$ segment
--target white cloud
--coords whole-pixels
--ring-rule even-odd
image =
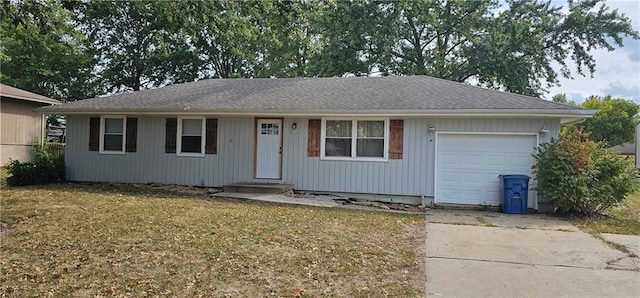
[[[560,79],[560,86],[551,88],[545,97],[549,99],[554,95],[560,93],[570,94],[573,100],[583,101],[587,96],[594,95],[611,95],[614,97],[620,97],[634,101],[640,104],[640,59],[640,42],[634,41],[625,38],[624,48],[619,48],[614,51],[610,52],[606,50],[598,50],[591,52],[596,61],[596,71],[591,78],[587,72],[587,77],[583,77],[574,73],[574,79]],[[640,31],[640,1],[607,1],[606,4],[612,9],[618,9],[618,12],[625,14],[631,21],[634,29]],[[572,70],[576,69],[574,64],[570,63]]]

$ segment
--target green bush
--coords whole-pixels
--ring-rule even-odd
[[[10,175],[7,179],[7,184],[13,186],[33,185],[63,182],[65,179],[66,169],[63,156],[57,156],[49,152],[47,144],[40,145],[36,144],[34,158],[28,162],[21,162],[17,160],[11,160],[7,167],[7,170]]]
[[[589,216],[600,213],[609,208],[622,204],[628,195],[634,192],[638,186],[631,163],[619,154],[605,150],[603,143],[589,141],[589,134],[580,129],[571,132],[562,133],[558,139],[539,146],[535,155],[536,163],[533,167],[533,172],[538,183],[537,190],[540,195],[548,199],[553,205],[556,211],[562,213],[585,215]]]

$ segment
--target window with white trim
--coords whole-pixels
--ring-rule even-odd
[[[385,118],[359,118],[355,119],[335,118],[323,118],[322,122],[321,157],[327,159],[351,159],[374,160],[386,160],[388,150],[389,120]]]
[[[125,153],[126,116],[102,116],[100,125],[101,129],[100,140],[100,153],[121,154]]]
[[[179,117],[177,131],[178,131],[177,140],[177,154],[182,155],[204,156],[205,152],[205,117]]]

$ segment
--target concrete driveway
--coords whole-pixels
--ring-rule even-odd
[[[427,213],[427,242],[426,247],[427,261],[427,295],[449,297],[640,297],[640,260],[637,256],[614,249],[597,238],[580,231],[568,222],[543,215],[509,215],[493,212],[453,211],[448,210],[432,210]],[[640,243],[640,236],[622,237],[630,245]]]

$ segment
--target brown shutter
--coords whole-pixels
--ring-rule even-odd
[[[89,147],[89,151],[99,151],[100,129],[100,118],[98,117],[91,117],[90,120],[90,124]]]
[[[165,153],[176,153],[177,123],[177,118],[167,118],[166,121],[166,125],[165,148]]]
[[[389,159],[403,159],[403,120],[390,120],[389,155]]]
[[[307,157],[320,157],[321,128],[321,120],[317,119],[310,119],[308,122],[308,134]]]
[[[126,121],[126,142],[125,149],[126,147],[126,152],[136,152],[137,148],[137,118],[128,118],[127,116]]]
[[[206,119],[206,135],[205,154],[217,154],[217,119]]]

